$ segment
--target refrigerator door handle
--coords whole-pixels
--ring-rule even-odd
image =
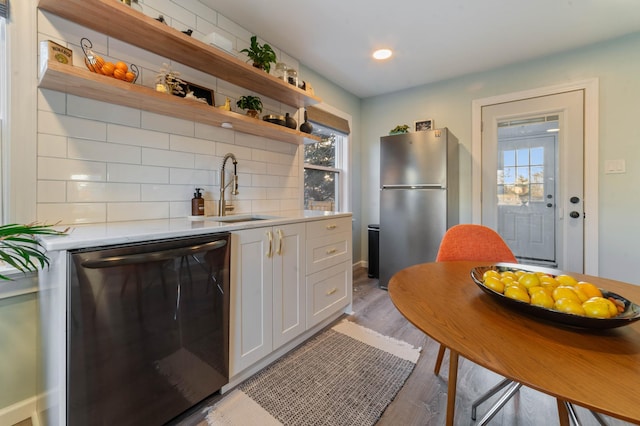
[[[414,185],[383,185],[382,184],[381,189],[439,189],[446,190],[446,187],[440,184],[416,184]]]

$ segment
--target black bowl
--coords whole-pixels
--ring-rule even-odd
[[[554,269],[507,263],[499,263],[494,265],[474,267],[471,271],[471,279],[485,292],[501,303],[523,313],[558,324],[575,327],[591,329],[609,329],[627,325],[640,319],[640,307],[627,299],[615,293],[600,289],[605,298],[612,297],[624,305],[624,311],[613,318],[593,318],[570,314],[534,305],[507,297],[485,286],[483,282],[483,274],[488,270],[492,269],[501,272],[512,270],[519,270],[533,272],[543,272],[555,277],[564,273]]]

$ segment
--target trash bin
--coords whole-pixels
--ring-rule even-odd
[[[368,224],[368,277],[373,278],[379,278],[379,224]]]

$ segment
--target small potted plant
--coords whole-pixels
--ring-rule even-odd
[[[254,118],[259,118],[259,113],[262,112],[263,106],[260,97],[255,96],[246,95],[248,96],[241,96],[236,103],[237,107],[246,110],[246,115],[250,116]]]
[[[405,124],[406,125],[399,125],[389,131],[389,135],[400,134],[408,133],[409,127],[409,126]]]
[[[268,43],[261,45],[257,42],[257,38],[255,35],[251,37],[251,47],[243,49],[239,52],[246,53],[249,59],[253,61],[253,66],[263,70],[269,74],[270,68],[272,63],[276,63],[276,54]]]

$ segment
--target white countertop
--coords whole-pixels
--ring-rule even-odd
[[[189,220],[189,218],[119,222],[79,225],[72,226],[69,230],[68,234],[60,236],[44,236],[40,238],[43,247],[48,251],[56,251],[153,240],[206,234],[220,232],[225,232],[244,229],[272,226],[285,223],[293,223],[335,217],[351,217],[352,213],[343,213],[306,210],[302,212],[284,215],[256,214],[251,215],[269,219],[232,223],[219,222],[215,217],[207,217],[203,220]],[[229,215],[228,218],[235,216],[248,216],[243,214]]]

